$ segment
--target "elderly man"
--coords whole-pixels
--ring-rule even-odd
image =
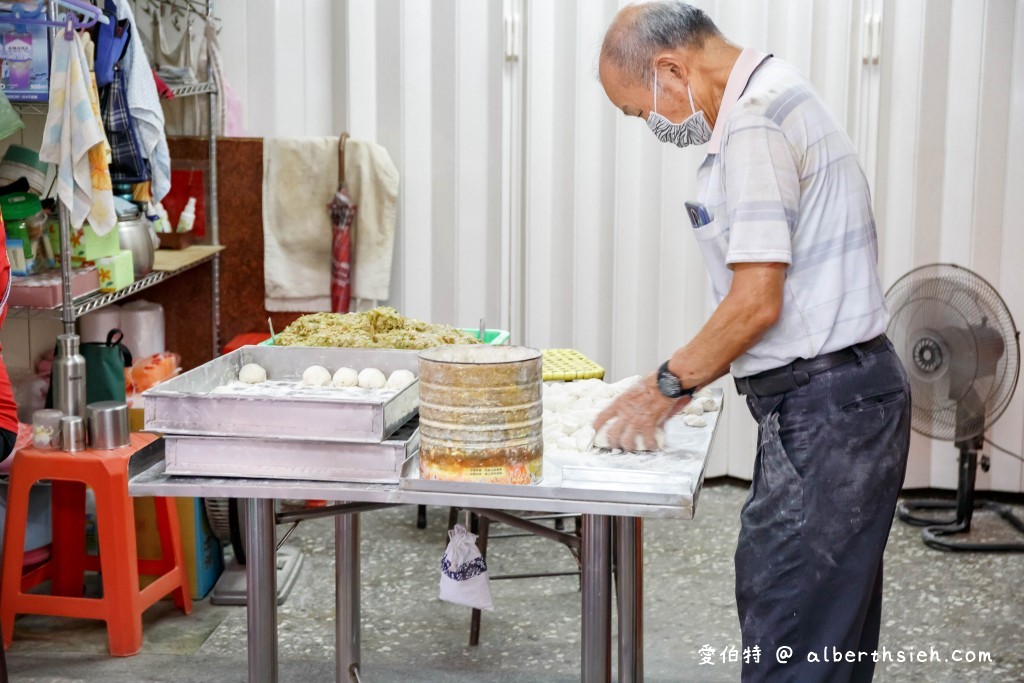
[[[909,388],[903,368],[884,334],[888,318],[877,270],[877,241],[867,184],[853,146],[806,79],[793,66],[760,51],[731,44],[703,11],[680,2],[658,2],[624,7],[609,28],[601,51],[600,78],[608,97],[625,115],[643,118],[660,141],[682,146],[707,144],[707,154],[698,171],[698,194],[687,205],[693,233],[706,263],[717,307],[698,335],[597,419],[612,444],[630,450],[655,444],[655,430],[685,406],[694,391],[730,371],[758,426],[758,446],[750,492],[741,512],[742,525],[735,556],[737,602],[744,647],[761,655],[743,664],[744,681],[870,681],[881,618],[882,558],[905,469],[909,438]],[[793,657],[781,663],[775,652],[792,647]]]

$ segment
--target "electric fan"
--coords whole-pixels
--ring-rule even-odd
[[[992,286],[974,272],[952,264],[933,264],[914,269],[895,283],[885,295],[891,318],[887,332],[908,374],[912,395],[912,426],[915,431],[932,438],[953,441],[959,450],[958,484],[956,501],[925,501],[901,503],[897,515],[908,524],[926,527],[922,533],[925,544],[938,550],[1024,552],[1024,543],[978,543],[956,542],[946,537],[969,532],[974,511],[979,508],[993,512],[1024,534],[1024,522],[1014,516],[1008,507],[991,502],[975,501],[975,478],[986,430],[1003,414],[1010,402],[1018,379],[1020,358],[1019,335],[1007,306]],[[914,512],[954,510],[954,517],[917,517]],[[988,472],[989,460],[983,454],[980,466]]]
[[[241,500],[232,498],[205,498],[204,503],[212,533],[223,544],[231,544],[233,551],[233,556],[211,592],[211,603],[221,605],[245,605],[247,601],[246,588],[247,584],[245,546],[246,515]],[[304,557],[298,548],[280,545],[288,538],[287,533],[277,544],[276,560],[277,576],[277,605],[283,604],[295,584]]]

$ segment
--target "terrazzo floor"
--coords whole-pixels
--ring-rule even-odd
[[[444,546],[447,509],[430,507],[427,530],[416,529],[414,508],[395,508],[362,515],[363,589],[363,682],[451,683],[484,681],[550,683],[580,680],[579,584],[576,576],[491,582],[496,611],[484,614],[480,646],[468,647],[469,609],[437,601],[438,563]],[[957,554],[932,551],[921,543],[919,530],[896,522],[888,545],[882,644],[888,651],[937,651],[939,660],[919,663],[880,662],[874,680],[901,682],[1018,682],[1024,680],[1024,554]],[[708,483],[700,499],[696,520],[689,521],[650,520],[645,523],[645,680],[651,682],[738,681],[740,665],[720,653],[741,646],[733,593],[732,557],[746,486],[728,481]],[[214,606],[204,599],[187,618],[163,601],[146,612],[143,651],[133,658],[109,658],[104,631],[99,622],[20,616],[7,658],[11,681],[196,682],[246,681],[245,608]],[[295,590],[279,610],[280,681],[310,683],[334,680],[333,521],[319,520],[303,522],[289,541],[307,554]],[[575,562],[562,546],[536,538],[510,538],[491,541],[489,563],[494,574],[572,570]],[[977,514],[971,538],[1016,540],[1008,527],[987,513]],[[991,662],[957,663],[946,661],[954,650],[991,652]],[[700,648],[715,648],[713,664],[701,664]],[[508,532],[498,525],[492,534]]]

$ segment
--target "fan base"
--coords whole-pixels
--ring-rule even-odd
[[[947,526],[936,526],[925,528],[922,532],[922,537],[925,544],[933,549],[960,552],[1024,552],[1024,543],[983,543],[957,542],[943,538],[971,531],[968,523],[955,523]],[[993,512],[1007,522],[1019,532],[1024,535],[1024,523],[1014,515],[1009,507],[991,502],[975,503],[975,510],[981,509]]]
[[[237,559],[232,558],[211,592],[210,598],[211,604],[243,606],[247,604],[247,581],[246,566],[238,563]],[[277,550],[276,560],[277,570],[277,605],[283,605],[294,586],[303,563],[303,555],[297,547],[285,546]]]
[[[991,502],[975,500],[975,479],[977,467],[977,450],[967,446],[976,445],[975,441],[960,443],[959,475],[956,501],[941,501],[935,500],[901,503],[897,508],[897,516],[908,525],[927,527],[922,530],[922,541],[929,547],[940,550],[967,552],[1024,552],[1024,543],[984,543],[956,542],[944,538],[969,532],[974,512],[978,510],[992,511],[1019,532],[1024,535],[1024,522],[1017,518],[1009,507]],[[955,512],[953,519],[939,519],[916,516],[913,512],[948,510]]]

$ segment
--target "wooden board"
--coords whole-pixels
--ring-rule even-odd
[[[185,249],[179,250],[156,250],[153,270],[169,272],[173,272],[190,267],[226,249],[223,245],[214,246],[206,245],[194,245]]]

